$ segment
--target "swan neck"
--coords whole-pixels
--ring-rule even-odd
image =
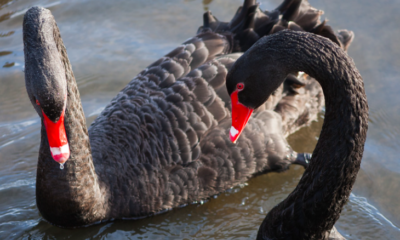
[[[55,85],[65,86],[67,94],[64,120],[66,133],[70,150],[70,157],[62,168],[52,158],[42,115],[41,143],[39,153],[39,158],[37,171],[36,192],[37,205],[43,217],[54,224],[69,227],[82,226],[105,218],[105,209],[104,198],[100,188],[100,184],[93,164],[88,132],[77,85],[68,57],[57,26],[50,12],[44,8],[35,7],[28,11],[24,21],[27,31],[35,31],[39,33],[34,36],[53,31],[54,38],[47,41],[36,41],[24,33],[25,55],[29,57],[32,52],[38,56],[51,46],[51,56],[57,56],[58,58],[55,64],[58,73],[62,71],[65,76],[58,78],[51,78]],[[27,68],[34,70],[39,69],[41,65],[29,60]],[[29,44],[35,44],[36,52],[31,51]],[[28,94],[30,89],[34,89],[34,84],[27,84]],[[40,19],[46,22],[42,25],[38,25]],[[57,94],[57,91],[48,91],[48,94]],[[47,72],[54,71],[50,68]],[[45,71],[42,76],[47,76]],[[45,77],[41,79],[50,79]]]
[[[325,239],[337,220],[344,205],[347,201],[359,170],[368,126],[368,106],[362,78],[355,66],[353,60],[341,49],[328,39],[307,33],[297,34],[288,31],[271,40],[267,41],[265,49],[269,54],[268,62],[275,63],[275,67],[282,69],[288,73],[303,71],[316,79],[322,86],[326,101],[326,109],[325,118],[320,137],[315,149],[309,166],[304,173],[297,187],[283,202],[270,211],[260,228],[258,239],[276,239]]]

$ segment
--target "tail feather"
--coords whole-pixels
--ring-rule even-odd
[[[344,30],[339,30],[338,33],[338,37],[340,41],[342,44],[343,49],[346,51],[353,40],[354,38],[354,33],[352,31]]]
[[[245,0],[243,6],[238,8],[237,12],[230,22],[221,22],[209,12],[205,12],[203,26],[199,28],[198,33],[209,31],[232,36],[234,42],[232,48],[232,52],[240,52],[245,51],[251,47],[257,40],[266,35],[275,33],[284,29],[289,29],[297,31],[308,31],[328,38],[346,50],[352,38],[345,34],[338,33],[338,36],[332,31],[331,27],[326,25],[326,21],[321,21],[322,11],[312,7],[307,0],[285,0],[281,5],[271,12],[259,10],[259,4],[252,0]]]
[[[229,25],[230,29],[234,32],[238,29],[240,28],[240,26],[246,22],[246,20],[249,14],[253,12],[258,6],[258,4],[256,4],[255,0],[245,0],[245,1],[242,7],[240,8],[239,9],[236,14],[230,22]]]
[[[310,5],[308,1],[304,0],[298,0],[294,1],[288,1],[287,8],[285,9],[281,8],[280,12],[282,13],[282,19],[289,22],[290,21],[296,22],[300,26],[302,27],[304,31],[309,31],[316,25],[320,23],[320,17],[323,13],[323,11],[315,9]]]
[[[337,44],[342,47],[342,45],[338,38],[331,27],[327,25],[326,24],[326,20],[324,20],[320,25],[322,26],[316,26],[311,32],[324,37],[329,38],[329,39]]]

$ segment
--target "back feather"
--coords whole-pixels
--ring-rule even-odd
[[[199,34],[155,62],[140,73],[116,96],[93,123],[89,129],[89,134],[96,171],[110,197],[109,203],[113,212],[109,216],[147,216],[152,213],[204,199],[245,181],[256,174],[268,171],[283,171],[297,159],[297,153],[292,150],[284,137],[313,120],[322,107],[323,97],[320,87],[312,79],[292,76],[277,90],[265,104],[256,111],[236,144],[230,142],[228,131],[230,127],[230,100],[225,85],[226,76],[229,69],[241,54],[235,52],[239,50],[245,50],[261,37],[274,31],[279,26],[306,29],[314,29],[318,26],[320,13],[314,9],[305,1],[286,1],[277,9],[271,12],[262,12],[254,1],[246,0],[230,23],[220,22],[208,12],[204,18],[204,26],[200,28]],[[342,40],[347,47],[352,38],[343,33]],[[293,20],[297,25],[289,24]]]

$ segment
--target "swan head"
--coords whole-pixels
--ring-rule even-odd
[[[232,110],[232,126],[230,132],[230,140],[235,143],[247,123],[254,109],[259,107],[266,102],[269,97],[281,84],[289,73],[285,67],[277,65],[281,61],[276,61],[272,55],[268,56],[268,53],[259,47],[259,43],[264,41],[268,36],[261,39],[248,50],[237,60],[229,71],[226,80],[227,91],[231,98]]]
[[[67,84],[64,66],[58,44],[56,39],[60,38],[56,23],[52,15],[49,10],[39,7],[33,7],[25,13],[23,24],[23,35],[25,62],[25,80],[27,92],[30,100],[33,106],[41,118],[46,129],[50,150],[54,160],[60,163],[64,163],[68,160],[70,153],[64,125],[64,117],[67,100]]]

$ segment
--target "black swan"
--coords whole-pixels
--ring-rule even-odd
[[[304,164],[308,156],[294,152],[287,144],[282,128],[282,117],[276,112],[269,110],[260,110],[257,116],[250,120],[249,127],[235,146],[226,134],[230,126],[229,96],[224,86],[227,70],[241,54],[224,55],[232,52],[234,48],[243,49],[244,32],[250,32],[252,24],[269,26],[261,36],[271,33],[270,23],[253,1],[246,1],[229,25],[220,32],[206,24],[201,28],[200,33],[148,67],[137,76],[116,96],[87,130],[79,93],[69,60],[56,23],[50,11],[35,6],[25,14],[23,26],[26,88],[31,102],[42,120],[41,138],[36,183],[36,199],[38,208],[44,218],[53,224],[65,227],[83,226],[114,219],[141,218],[212,196],[245,181],[257,173],[275,170],[285,170],[292,163]],[[292,77],[286,84],[263,108],[271,108],[304,84],[298,78]],[[304,110],[293,113],[303,117],[303,124],[310,120],[310,111],[319,112],[320,105],[301,107],[294,101],[295,106]],[[272,26],[286,26],[275,10]],[[297,96],[306,96],[312,101],[319,98],[308,89],[307,94],[298,92]],[[318,13],[311,19],[316,27],[321,26]],[[313,9],[301,7],[301,12],[308,12]],[[296,127],[300,124],[287,122]]]
[[[297,187],[288,197],[269,212],[260,227],[257,239],[334,239],[340,237],[333,228],[340,215],[342,209],[348,198],[360,167],[368,125],[368,106],[362,78],[355,66],[353,61],[344,51],[331,41],[325,38],[309,33],[286,30],[261,39],[239,58],[229,71],[226,81],[226,86],[232,101],[232,130],[230,134],[232,141],[236,141],[245,125],[248,117],[254,109],[262,105],[269,96],[282,82],[289,73],[303,71],[318,80],[322,87],[326,100],[326,109],[325,118],[319,140],[313,153],[312,158]]]

